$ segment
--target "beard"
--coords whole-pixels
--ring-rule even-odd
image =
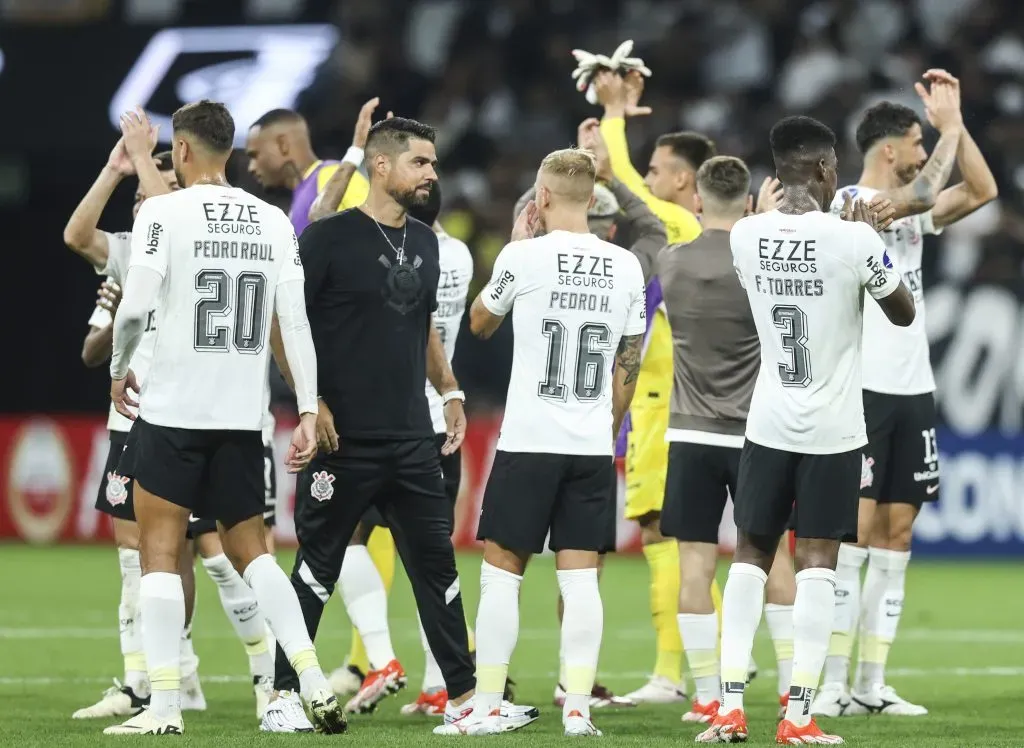
[[[175,166],[174,171],[175,177],[178,184],[181,188],[185,188],[186,186],[184,178],[182,172]]]
[[[414,187],[405,189],[395,188],[389,188],[387,191],[390,197],[393,199],[406,210],[413,208],[421,207],[427,203],[430,198],[430,192],[420,192],[421,184]]]
[[[915,164],[913,165],[908,165],[897,168],[895,172],[897,177],[901,184],[906,185],[912,183],[920,171],[920,167]]]

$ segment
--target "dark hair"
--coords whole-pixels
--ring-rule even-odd
[[[778,176],[783,185],[791,181],[800,181],[806,179],[808,169],[834,150],[836,139],[835,133],[827,126],[814,118],[799,115],[784,118],[775,124],[770,133],[770,143]]]
[[[432,184],[429,196],[426,202],[421,205],[415,205],[408,209],[408,214],[415,219],[420,221],[428,226],[432,226],[440,213],[442,205],[442,195],[439,182],[435,181]]]
[[[188,104],[178,109],[172,116],[172,126],[175,133],[188,133],[198,140],[212,152],[220,154],[230,153],[232,149],[235,129],[233,118],[224,104],[204,99],[198,102]]]
[[[366,154],[384,152],[390,155],[407,150],[409,141],[413,139],[420,139],[435,143],[436,132],[433,127],[412,119],[397,117],[378,121],[370,128],[365,148]]]
[[[705,161],[717,155],[715,143],[704,135],[691,131],[664,134],[656,140],[656,147],[668,147],[674,155],[683,160],[695,171],[701,167]]]
[[[277,108],[269,111],[252,123],[251,127],[267,127],[276,124],[286,122],[298,122],[304,119],[299,113],[293,110],[282,108]]]
[[[919,125],[921,121],[915,110],[900,104],[884,101],[873,106],[866,111],[857,127],[855,136],[857,146],[861,153],[866,153],[874,144],[883,139],[889,137],[906,135],[915,124]]]
[[[726,203],[731,203],[744,198],[749,194],[751,176],[747,167],[741,159],[730,156],[716,156],[703,163],[697,173],[697,182],[698,192],[704,197],[708,197]]]
[[[158,171],[168,171],[173,170],[172,151],[163,151],[153,155],[153,159],[158,162]]]

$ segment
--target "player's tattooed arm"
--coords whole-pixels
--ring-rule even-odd
[[[623,336],[620,340],[616,355],[613,382],[613,438],[619,433],[623,421],[633,398],[640,369],[642,356],[643,334]]]
[[[310,221],[315,221],[335,213],[342,201],[357,167],[352,162],[341,162],[326,184],[323,191],[318,195],[310,209],[308,216]]]
[[[895,212],[895,219],[926,212],[934,206],[940,193],[948,181],[956,161],[956,156],[962,132],[961,128],[951,128],[941,135],[928,161],[911,183],[886,193],[892,201]]]

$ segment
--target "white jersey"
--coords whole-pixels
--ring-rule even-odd
[[[854,450],[867,444],[861,386],[861,356],[864,290],[878,300],[897,290],[901,278],[892,265],[881,238],[867,224],[847,222],[820,211],[795,216],[773,211],[740,219],[730,234],[734,265],[749,299],[761,347],[761,361],[747,420],[746,439],[766,447],[804,454],[832,454]]]
[[[157,334],[151,369],[140,394],[140,416],[148,422],[164,426],[196,429],[261,430],[266,426],[270,328],[277,284],[304,279],[293,229],[283,211],[238,188],[215,185],[198,185],[147,200],[141,207],[133,234],[130,265],[150,268],[163,277],[156,311]]]
[[[901,274],[905,284],[914,296],[916,311],[915,320],[908,327],[899,327],[891,324],[877,305],[869,305],[864,314],[863,349],[863,388],[876,392],[900,395],[913,395],[933,392],[936,388],[931,363],[926,327],[922,275],[923,235],[942,233],[934,225],[931,211],[922,214],[910,216],[894,221],[890,227],[881,234],[889,255]],[[850,186],[838,191],[832,205],[832,212],[838,214],[844,202],[843,192],[851,192],[853,197],[869,202],[880,191],[862,186]]]
[[[498,255],[490,282],[480,293],[483,305],[496,316],[512,311],[514,338],[513,362],[503,422],[497,446],[501,451],[577,455],[613,455],[612,368],[620,337],[644,334],[646,326],[644,277],[638,259],[628,251],[589,234],[554,231],[541,237],[510,243]]]
[[[442,232],[438,234],[440,274],[437,292],[438,307],[432,318],[443,343],[448,363],[452,361],[473,274],[473,258],[465,243]],[[428,379],[426,383],[426,392],[434,431],[439,434],[446,432],[446,425],[441,397]]]

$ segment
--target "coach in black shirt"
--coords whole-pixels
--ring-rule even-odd
[[[339,577],[346,546],[367,510],[376,508],[390,527],[412,585],[427,639],[442,671],[453,709],[472,694],[475,683],[451,539],[451,507],[444,488],[424,384],[428,379],[444,397],[448,439],[442,450],[447,454],[459,448],[465,433],[463,399],[432,320],[439,277],[438,241],[431,228],[407,216],[406,209],[426,201],[437,178],[433,128],[411,120],[395,117],[372,126],[365,150],[371,190],[365,204],[310,224],[299,239],[299,254],[304,267],[307,312],[317,353],[320,396],[334,418],[322,431],[336,432],[336,448],[321,438],[321,451],[299,478],[296,493],[295,522],[299,548],[292,577],[311,634],[315,634],[327,598]],[[298,681],[288,661],[278,651],[276,690],[297,690]]]

